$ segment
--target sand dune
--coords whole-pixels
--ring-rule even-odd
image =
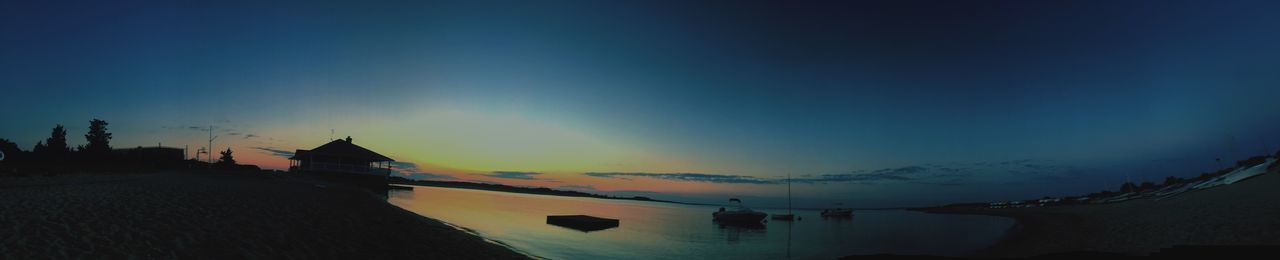
[[[1031,208],[986,209],[932,209],[927,211],[938,213],[977,214],[1014,217],[1020,221],[1005,241],[984,252],[983,256],[1024,256],[1083,251],[1120,253],[1134,255],[1146,255],[1177,245],[1280,245],[1280,202],[1280,173],[1274,171],[1237,183],[1204,190],[1197,190],[1162,200],[1138,199],[1119,203]]]

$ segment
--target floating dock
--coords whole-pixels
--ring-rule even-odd
[[[404,190],[411,191],[415,189],[411,186],[399,185],[387,185],[387,189],[390,190]]]
[[[547,216],[546,224],[549,224],[573,229],[585,232],[595,231],[618,227],[619,223],[619,219],[612,219],[583,215],[563,215],[559,216]]]

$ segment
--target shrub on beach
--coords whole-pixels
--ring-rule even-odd
[[[1240,167],[1252,166],[1264,163],[1268,157],[1264,155],[1262,156],[1255,156],[1244,160],[1238,161],[1236,165]]]
[[[1120,191],[1123,193],[1126,193],[1139,191],[1139,187],[1135,184],[1131,182],[1127,182],[1121,185]]]
[[[20,157],[24,156],[24,152],[17,146],[17,144],[5,139],[0,138],[0,154],[2,154],[0,161],[0,176],[9,175],[13,174],[14,170],[13,162],[20,161]]]
[[[1139,187],[1139,191],[1144,191],[1153,190],[1157,188],[1157,187],[1154,183],[1147,181],[1148,182],[1143,182]]]

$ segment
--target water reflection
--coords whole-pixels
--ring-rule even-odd
[[[852,221],[853,217],[853,215],[842,215],[838,216],[821,216],[821,219],[825,221],[832,221],[839,222],[848,221]]]
[[[389,191],[388,202],[419,214],[472,230],[486,238],[499,241],[524,252],[551,259],[638,259],[703,258],[730,259],[832,258],[849,255],[892,253],[899,254],[964,255],[993,244],[1012,224],[1012,220],[992,217],[937,215],[903,211],[860,211],[857,218],[820,218],[817,210],[794,210],[796,216],[804,216],[804,221],[773,221],[753,226],[723,225],[712,221],[708,213],[718,207],[634,201],[560,197],[432,187],[417,187],[412,191]],[[576,215],[580,214],[620,220],[620,227],[587,233],[544,223],[547,215]]]
[[[794,222],[790,221],[788,221],[786,227],[787,225],[787,233],[786,250],[786,254],[787,258],[791,258],[791,250],[792,234],[793,226]]]
[[[753,224],[726,224],[713,222],[713,226],[724,236],[726,241],[730,244],[736,244],[745,238],[749,241],[757,238],[761,238],[765,235],[766,227],[763,223]]]

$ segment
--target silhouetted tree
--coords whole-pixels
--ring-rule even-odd
[[[1156,188],[1156,186],[1154,183],[1147,181],[1145,182],[1143,182],[1139,187],[1139,191],[1146,190],[1148,190]]]
[[[0,153],[3,153],[3,161],[12,161],[19,157],[22,151],[17,144],[9,140],[5,139],[0,139]]]
[[[221,164],[232,165],[236,164],[236,163],[232,155],[232,151],[229,147],[226,151],[220,152],[221,156],[219,160],[220,165]]]
[[[1265,162],[1267,158],[1266,156],[1253,156],[1255,157],[1251,157],[1244,160],[1237,161],[1237,167],[1248,167],[1257,165]]]
[[[1172,176],[1167,176],[1163,184],[1165,186],[1173,185],[1185,181],[1181,178],[1180,178]]]
[[[34,154],[42,155],[48,152],[47,150],[48,150],[47,146],[42,142],[44,141],[38,141],[36,145],[33,147],[32,152]]]
[[[1120,189],[1121,193],[1135,192],[1138,190],[1138,186],[1131,182],[1125,182]]]
[[[65,127],[59,124],[51,130],[51,135],[44,143],[44,147],[43,152],[46,154],[56,156],[64,156],[71,151],[66,141],[66,132]]]
[[[91,120],[89,130],[85,137],[88,143],[84,147],[82,150],[92,154],[106,154],[110,152],[111,148],[109,144],[110,139],[112,138],[111,133],[107,132],[107,128],[108,122],[96,118]]]

